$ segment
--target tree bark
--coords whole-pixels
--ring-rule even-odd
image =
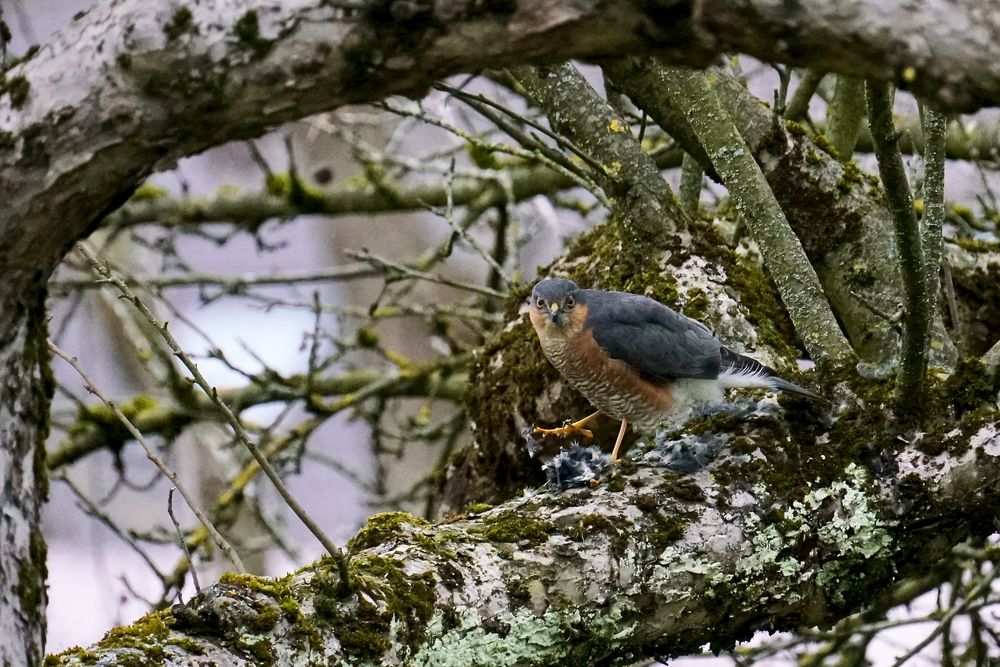
[[[15,666],[40,664],[42,660],[47,596],[45,587],[46,567],[46,551],[40,524],[40,509],[48,494],[44,457],[44,441],[48,431],[47,413],[53,387],[48,369],[47,337],[45,332],[44,287],[40,286],[5,302],[0,310],[0,433],[0,474],[4,475],[0,489],[0,638],[0,664]]]
[[[876,400],[892,391],[888,385],[857,387],[865,399],[844,390],[845,407],[834,427],[824,428],[801,400],[789,400],[784,418],[772,402],[750,404],[690,425],[594,486],[558,491],[533,491],[503,505],[432,526],[406,514],[375,515],[352,542],[351,571],[359,586],[346,597],[337,597],[336,571],[328,558],[276,581],[231,575],[187,604],[115,631],[91,649],[66,651],[55,664],[74,665],[156,658],[168,665],[190,664],[191,660],[220,664],[293,664],[303,660],[342,664],[431,665],[529,665],[624,664],[696,651],[705,643],[722,650],[760,630],[785,630],[830,623],[874,601],[896,578],[924,571],[962,539],[989,533],[1000,496],[1000,433],[976,408],[920,436],[908,432],[906,445],[888,429],[861,431],[862,424],[887,424],[888,417]],[[677,441],[721,449],[720,458],[692,475],[675,475]],[[942,414],[969,395],[958,383],[942,386]]]

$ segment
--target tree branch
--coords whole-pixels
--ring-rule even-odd
[[[893,326],[863,304],[868,303],[885,312],[893,311],[903,299],[903,286],[896,255],[891,219],[879,192],[855,165],[840,163],[807,138],[804,126],[791,123],[786,130],[775,131],[773,113],[734,77],[716,73],[714,89],[748,145],[818,275],[825,292],[859,357],[883,363],[893,356],[898,348],[898,336]],[[683,115],[669,103],[670,95],[660,74],[663,65],[651,58],[603,63],[603,68],[613,67],[617,84],[693,156],[705,153]],[[947,367],[954,364],[956,351],[939,317],[935,319],[933,332],[935,364]],[[703,167],[712,166],[706,155]]]
[[[838,365],[848,362],[854,355],[833,314],[814,270],[747,146],[702,73],[689,70],[667,68],[663,70],[664,83],[671,93],[671,103],[683,112],[732,196],[751,233],[761,250],[765,265],[773,277],[798,333],[811,357],[818,362],[825,361]]]
[[[229,576],[189,602],[112,633],[92,649],[69,651],[54,659],[59,665],[81,665],[100,657],[111,663],[158,654],[166,665],[183,664],[194,656],[203,661],[293,662],[302,657],[347,663],[368,661],[394,665],[429,665],[449,660],[469,664],[572,665],[584,661],[626,665],[648,657],[688,654],[708,642],[722,649],[760,629],[779,630],[834,622],[849,612],[899,597],[894,578],[924,572],[966,535],[990,531],[988,517],[1000,503],[1000,435],[989,421],[963,421],[966,435],[944,434],[954,423],[926,436],[949,441],[945,451],[928,458],[917,442],[886,452],[892,465],[880,468],[877,482],[865,466],[842,459],[850,433],[881,410],[852,401],[841,424],[819,441],[825,430],[801,423],[792,427],[764,407],[747,415],[730,415],[733,435],[698,431],[725,452],[714,464],[687,477],[668,472],[673,449],[655,448],[595,488],[530,493],[501,506],[433,526],[403,513],[375,515],[351,542],[351,573],[358,587],[348,599],[337,599],[337,573],[328,558],[281,579]],[[737,443],[752,455],[735,455],[725,447]],[[809,447],[788,449],[804,437]]]
[[[623,238],[633,245],[646,246],[642,251],[648,255],[667,247],[667,234],[686,226],[687,216],[650,157],[643,152],[626,121],[605,102],[570,63],[555,67],[523,67],[511,72],[514,78],[548,117],[554,129],[578,145],[603,166],[600,173],[595,170],[593,176],[613,201],[616,225],[621,229]]]
[[[947,121],[944,115],[929,107],[923,110],[924,120],[922,133],[925,141],[924,159],[923,209],[921,236],[928,304],[933,311],[937,310],[943,249],[943,236],[942,232],[945,215],[945,201],[944,197],[946,129]]]
[[[871,81],[866,88],[870,127],[875,145],[875,151],[889,209],[892,215],[904,286],[905,310],[900,367],[897,375],[896,404],[901,411],[912,413],[921,405],[927,362],[927,350],[931,317],[925,272],[926,268],[912,196],[899,150],[896,146],[897,132],[892,120],[892,100],[889,86]]]
[[[857,139],[865,114],[864,81],[852,77],[838,76],[833,100],[828,109],[828,123],[831,142],[842,160],[849,161],[853,154]]]

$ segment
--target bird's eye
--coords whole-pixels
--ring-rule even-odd
[[[545,305],[544,298],[543,300],[541,297],[537,298],[535,304],[538,309],[544,309]]]
[[[575,304],[575,300],[573,296],[569,296],[566,300],[566,307],[568,308],[572,308]]]

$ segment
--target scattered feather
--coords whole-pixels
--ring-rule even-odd
[[[575,443],[569,447],[560,451],[553,459],[542,466],[547,478],[547,486],[554,489],[565,490],[570,488],[589,485],[594,480],[611,465],[610,456],[593,446],[585,447]]]

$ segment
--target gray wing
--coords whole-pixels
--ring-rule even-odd
[[[593,291],[588,290],[586,301],[588,308],[587,325],[599,345],[613,358],[621,360],[646,379],[661,383],[679,378],[715,379],[719,375],[721,364],[721,344],[704,325],[680,314],[650,298],[626,293]]]

